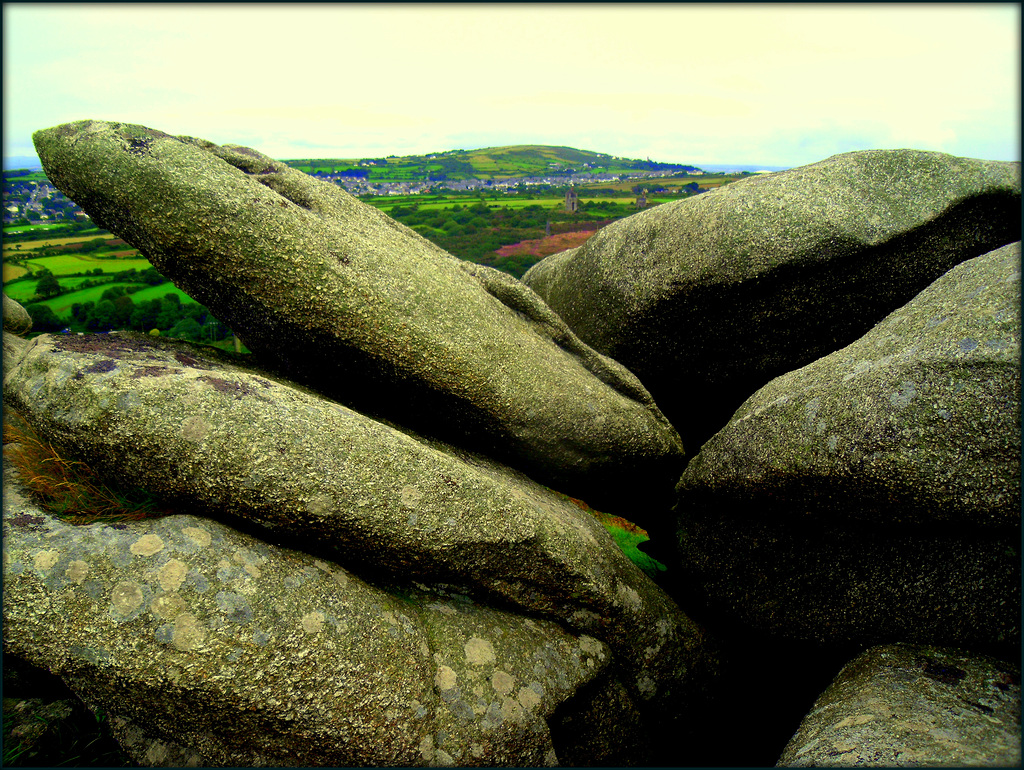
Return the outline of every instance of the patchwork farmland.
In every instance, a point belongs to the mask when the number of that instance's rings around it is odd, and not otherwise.
[[[693,195],[744,176],[703,174],[697,168],[624,159],[561,147],[518,146],[400,158],[287,161],[289,165],[343,186],[345,174],[357,174],[380,189],[358,196],[459,258],[495,267],[518,278],[543,257],[581,244],[602,226],[647,207]],[[97,228],[79,210],[77,215],[53,192],[52,224],[19,217],[3,229],[3,281],[5,293],[26,307],[33,318],[36,331],[137,329],[225,346],[232,345],[232,334],[209,311],[160,275],[143,255],[115,235]],[[41,173],[5,172],[5,200],[29,200],[49,184]],[[398,179],[417,180],[415,193],[403,194],[390,183]],[[565,203],[567,185],[576,184],[577,204],[571,211]],[[457,189],[461,179],[476,186]]]

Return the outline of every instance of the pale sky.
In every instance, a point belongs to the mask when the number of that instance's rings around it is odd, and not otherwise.
[[[3,3],[4,156],[33,155],[32,131],[85,117],[139,123],[162,131],[251,146],[277,159],[400,155],[516,144],[550,144],[673,163],[799,166],[845,151],[879,148],[912,148],[994,160],[1020,160],[1020,4],[978,4],[393,4],[69,4]]]

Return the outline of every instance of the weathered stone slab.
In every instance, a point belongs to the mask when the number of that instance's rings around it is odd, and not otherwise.
[[[542,615],[612,644],[626,684],[640,705],[655,712],[669,696],[680,714],[698,696],[707,656],[703,631],[627,558],[593,516],[521,474],[492,461],[393,428],[272,375],[238,366],[217,350],[138,334],[41,335],[4,380],[4,399],[45,438],[125,488],[142,488],[176,511],[198,511],[225,521],[258,524],[270,537],[356,568],[406,581],[455,585],[480,599]]]
[[[847,348],[774,380],[751,397],[690,463],[677,488],[681,564],[710,605],[738,622],[789,638],[874,643],[895,640],[958,646],[1012,646],[1020,644],[1020,247],[1019,242],[958,265]]]
[[[1021,763],[1021,729],[1020,668],[1009,663],[960,650],[901,644],[871,648],[846,666],[818,700],[778,760],[779,767],[979,767],[1019,767]]]
[[[638,376],[679,431],[689,452],[696,452],[749,395],[774,377],[809,363],[856,340],[956,264],[1021,238],[1020,164],[969,159],[913,150],[875,150],[849,153],[787,171],[745,179],[688,199],[661,205],[605,227],[576,250],[541,260],[523,278],[585,343],[623,363]]]
[[[184,514],[123,524],[66,525],[40,510],[23,495],[16,477],[7,474],[4,492],[4,650],[59,675],[85,702],[108,713],[129,750],[142,748],[138,760],[169,765],[183,759],[206,766],[552,765],[559,761],[548,724],[558,708],[573,713],[572,698],[588,683],[614,676],[610,648],[591,636],[569,634],[557,624],[484,607],[464,597],[375,587],[333,562],[268,543],[208,519]],[[128,740],[132,727],[145,725],[144,734]],[[596,754],[587,761],[603,764]]]
[[[583,345],[537,296],[510,276],[457,259],[335,185],[311,178],[250,149],[173,136],[141,126],[82,120],[37,132],[33,138],[49,179],[101,224],[140,250],[156,268],[227,323],[266,364],[359,409],[498,457],[548,484],[605,510],[667,502],[683,462],[680,439],[631,372]]]

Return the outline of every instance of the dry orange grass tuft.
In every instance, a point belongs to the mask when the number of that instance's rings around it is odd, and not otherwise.
[[[4,452],[8,461],[16,468],[24,484],[46,510],[63,520],[73,524],[133,521],[171,513],[151,496],[141,491],[128,492],[111,487],[86,463],[66,458],[50,443],[41,437],[22,417],[9,411],[5,417],[3,431]]]

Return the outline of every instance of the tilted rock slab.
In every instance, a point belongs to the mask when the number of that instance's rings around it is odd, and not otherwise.
[[[776,379],[752,396],[691,462],[678,485],[679,553],[682,567],[710,605],[734,621],[788,638],[875,643],[904,641],[966,647],[1020,645],[1021,434],[1020,429],[1020,244],[1016,243],[958,265],[858,341],[833,354]]]
[[[671,489],[682,467],[681,441],[639,382],[627,369],[584,346],[534,293],[506,274],[459,260],[337,186],[310,177],[250,149],[165,134],[142,126],[85,120],[35,132],[34,140],[48,178],[101,224],[137,248],[162,273],[232,328],[261,359],[300,381],[361,410],[487,453],[606,511],[648,498],[670,505]]]
[[[59,675],[90,707],[103,709],[137,762],[172,765],[181,760],[203,766],[362,766],[478,765],[546,766],[559,762],[550,724],[559,705],[572,713],[580,689],[609,677],[611,654],[605,644],[590,636],[569,634],[556,623],[483,607],[467,599],[432,595],[412,588],[399,593],[371,585],[335,563],[267,543],[215,521],[191,515],[176,515],[125,524],[76,526],[57,521],[26,499],[15,476],[7,475],[4,492],[4,651]],[[139,725],[160,742],[130,740]]]
[[[456,585],[479,598],[541,614],[610,643],[631,696],[651,714],[684,713],[699,697],[707,662],[703,633],[619,548],[593,516],[521,474],[486,459],[417,438],[283,380],[233,364],[217,350],[133,333],[102,335],[41,335],[4,380],[4,400],[47,439],[125,488],[140,487],[178,511],[201,511],[220,520],[257,524],[297,548],[405,580]]]
[[[831,686],[821,696],[779,758],[779,767],[978,767],[1019,767],[1021,763],[1021,707],[1020,668],[1010,663],[960,650],[901,644],[873,647],[844,667]]]
[[[692,198],[667,203],[606,226],[579,248],[546,258],[531,269],[522,279],[589,345],[623,363],[638,376],[679,431],[691,454],[722,425],[747,397],[771,379],[850,344],[956,264],[1021,238],[1020,163],[975,160],[915,150],[875,150],[843,154],[792,170],[742,180]]]

